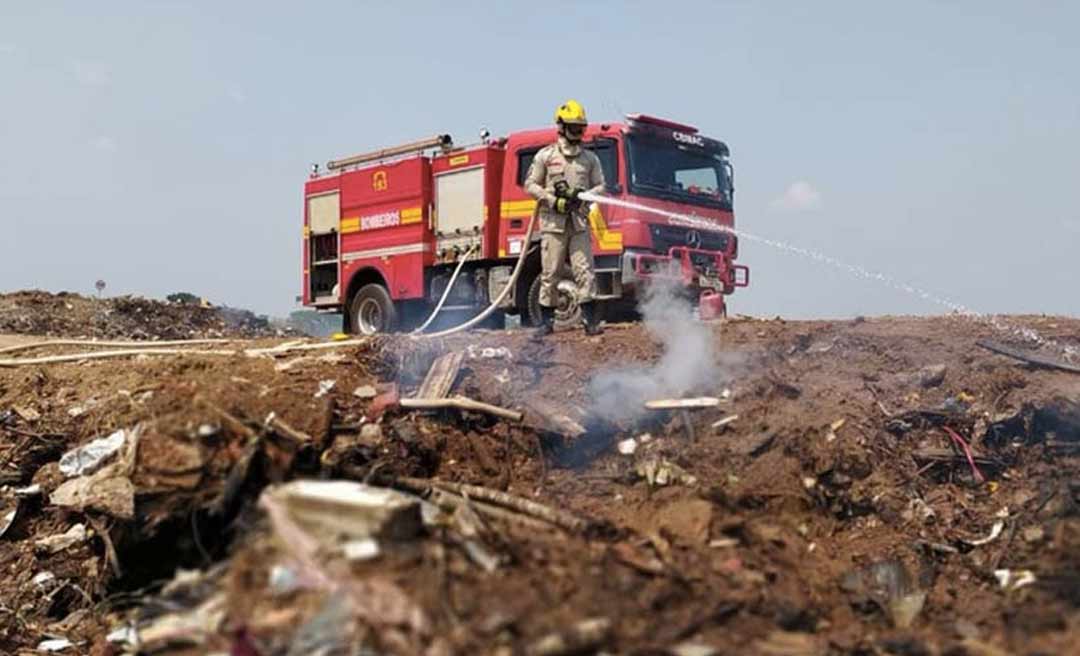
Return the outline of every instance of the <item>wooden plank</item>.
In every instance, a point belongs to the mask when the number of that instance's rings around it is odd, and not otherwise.
[[[415,397],[421,399],[439,399],[447,397],[455,383],[464,358],[464,352],[457,351],[442,355],[434,361]]]
[[[557,407],[537,398],[523,400],[525,412],[525,424],[538,430],[559,434],[572,438],[576,438],[585,434],[586,430],[580,422],[584,419],[584,412],[578,408],[568,404],[564,407]]]
[[[716,407],[720,405],[721,401],[718,397],[698,397],[696,398],[672,399],[663,399],[647,401],[645,407],[651,410],[697,409]]]

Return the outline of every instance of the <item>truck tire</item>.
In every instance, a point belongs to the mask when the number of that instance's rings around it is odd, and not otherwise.
[[[377,283],[369,283],[360,288],[350,303],[349,310],[349,326],[352,334],[370,335],[393,332],[397,328],[398,318],[394,303],[385,287]]]
[[[541,279],[538,274],[530,285],[527,300],[527,313],[530,325],[537,326],[542,322],[539,298]],[[556,308],[555,321],[557,327],[576,326],[582,322],[580,308],[575,305],[572,310],[568,311],[564,308],[564,303],[560,302]]]

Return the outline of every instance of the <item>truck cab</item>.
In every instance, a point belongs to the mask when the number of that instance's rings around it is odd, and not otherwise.
[[[599,300],[608,302],[608,317],[617,313],[613,310],[632,308],[638,291],[646,281],[662,278],[677,282],[697,298],[720,298],[749,283],[749,268],[734,264],[739,243],[733,231],[734,174],[726,144],[703,136],[690,126],[641,115],[630,115],[626,123],[591,124],[587,130],[582,144],[600,158],[606,184],[605,195],[623,203],[594,204],[589,215]],[[511,134],[505,141],[506,157],[503,180],[502,224],[506,253],[519,253],[525,225],[536,204],[522,186],[535,153],[558,138],[555,128]],[[538,321],[537,289],[521,307],[528,324]],[[560,300],[559,320],[569,320],[573,312],[572,303]]]

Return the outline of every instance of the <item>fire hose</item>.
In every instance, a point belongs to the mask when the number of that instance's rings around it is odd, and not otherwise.
[[[465,254],[459,262],[452,275],[441,297],[433,311],[424,323],[410,333],[414,335],[422,333],[432,322],[440,312],[466,262],[475,250],[477,246],[473,245]]]
[[[523,269],[526,258],[530,250],[532,233],[539,213],[539,203],[537,203],[529,222],[519,257],[511,276],[502,290],[486,309],[471,319],[455,327],[432,333],[428,333],[413,336],[430,338],[445,336],[468,329],[483,321],[497,309],[510,291],[514,288]]]

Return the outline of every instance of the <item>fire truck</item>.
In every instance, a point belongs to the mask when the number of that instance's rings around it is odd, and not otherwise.
[[[520,315],[523,326],[539,323],[539,250],[524,240],[537,203],[522,187],[534,155],[558,138],[554,128],[517,132],[493,140],[484,132],[479,143],[459,148],[447,134],[328,162],[323,172],[315,164],[304,188],[302,304],[323,311],[343,313],[347,332],[369,334],[405,330],[417,325],[445,295],[443,310],[467,320],[503,296],[487,327],[503,326],[506,315]],[[724,296],[749,283],[749,268],[736,264],[738,239],[727,227],[733,227],[733,170],[725,143],[701,135],[695,127],[636,113],[621,123],[590,123],[582,144],[600,157],[607,186],[604,195],[622,203],[593,203],[589,213],[598,295],[608,317],[633,311],[635,295],[649,279],[672,279],[700,304],[702,317],[725,314]],[[561,285],[557,322],[575,321],[577,309],[572,285]],[[501,295],[521,257],[523,266],[509,293]],[[694,218],[689,224],[671,219],[680,215]],[[538,224],[530,241],[539,240]]]

